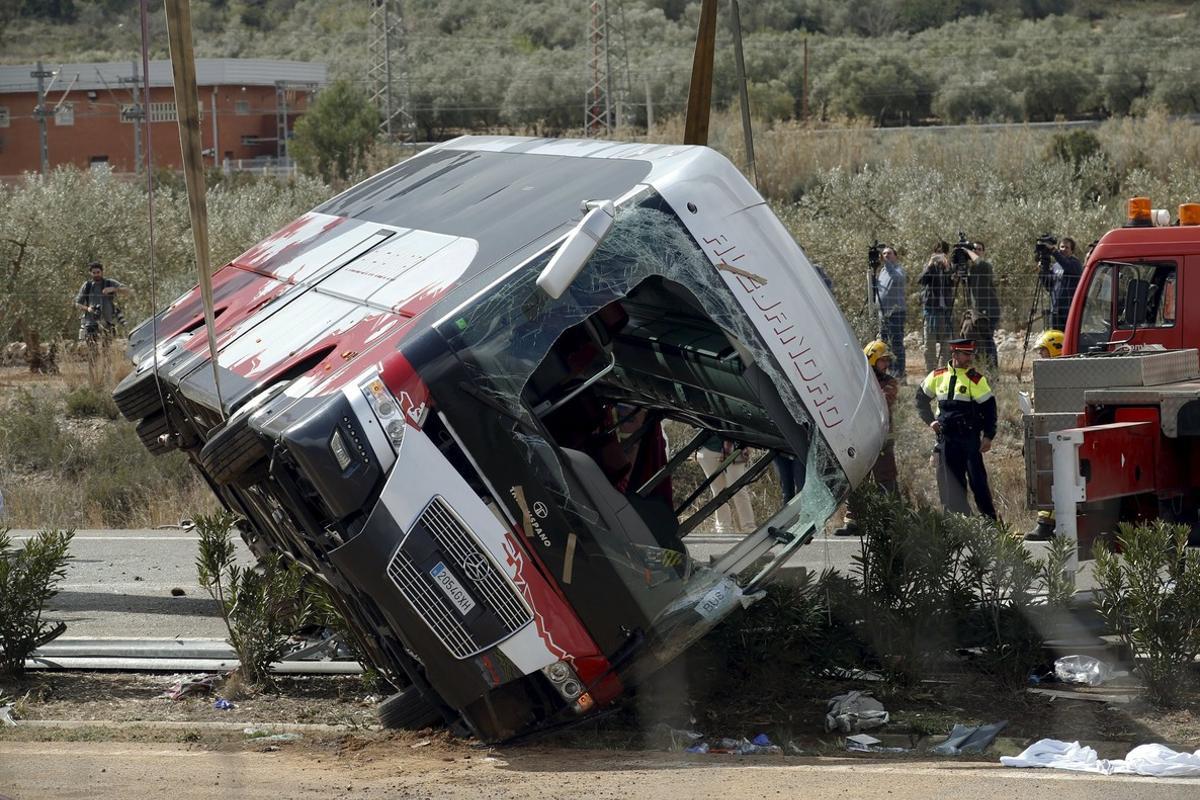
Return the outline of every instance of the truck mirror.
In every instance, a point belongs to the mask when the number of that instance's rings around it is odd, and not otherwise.
[[[1126,325],[1136,327],[1145,323],[1147,305],[1149,290],[1149,282],[1135,278],[1130,280],[1126,287],[1125,304],[1123,319]]]
[[[615,208],[612,200],[599,201],[590,201],[584,205],[590,209],[575,227],[570,232],[550,261],[541,272],[536,281],[538,287],[551,298],[558,299],[576,278],[614,224]]]

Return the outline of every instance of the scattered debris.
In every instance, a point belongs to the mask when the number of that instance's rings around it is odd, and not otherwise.
[[[413,749],[421,748],[427,746],[428,746],[432,743],[430,739],[424,739],[410,746]]]
[[[778,755],[783,753],[783,748],[772,743],[768,735],[762,732],[752,739],[723,737],[711,742],[699,740],[702,735],[687,731],[676,732],[698,737],[691,744],[684,748],[684,752],[695,754],[771,755]]]
[[[177,701],[193,695],[204,695],[212,692],[220,676],[215,674],[206,674],[180,679],[174,683],[159,696],[173,701]]]
[[[932,748],[932,752],[941,755],[959,755],[965,753],[982,753],[1008,724],[1006,719],[993,724],[972,726],[960,724],[955,724],[945,741]]]
[[[1016,757],[1000,757],[1000,763],[1004,766],[1027,768],[1050,768],[1109,775],[1120,774],[1156,777],[1200,777],[1200,749],[1192,753],[1175,751],[1161,744],[1140,745],[1130,750],[1125,759],[1099,759],[1094,748],[1081,746],[1079,742],[1067,742],[1051,739],[1041,739]]]
[[[889,715],[880,702],[866,693],[859,691],[851,691],[845,694],[835,696],[829,700],[825,724],[826,731],[851,734],[880,727],[889,721]]]
[[[1054,673],[1058,680],[1062,682],[1097,686],[1114,677],[1114,673],[1106,663],[1091,656],[1081,655],[1071,655],[1058,658],[1054,664]]]
[[[235,708],[235,705],[227,699],[218,697],[212,707],[217,710],[231,710]]]
[[[856,734],[846,737],[846,749],[851,752],[892,753],[901,753],[910,752],[908,748],[898,747],[885,747],[880,740],[868,734]]]
[[[0,707],[0,725],[7,726],[16,726],[17,722],[12,715],[12,713],[15,707],[13,704],[7,704]]]
[[[690,748],[703,738],[703,734],[689,730],[672,728],[665,723],[660,723],[650,730],[654,746],[674,752],[685,750],[691,752]]]
[[[261,737],[259,737],[261,741],[278,742],[284,742],[297,741],[303,738],[303,735],[299,733],[279,733]]]
[[[1108,693],[1102,694],[1067,690],[1063,689],[1052,689],[1037,687],[1033,687],[1025,690],[1030,693],[1046,696],[1052,699],[1068,699],[1102,703],[1127,704],[1131,702],[1135,696],[1133,692],[1126,694],[1118,694]]]
[[[180,587],[173,587],[170,591],[171,596],[176,597],[181,597],[186,595],[186,591]]]

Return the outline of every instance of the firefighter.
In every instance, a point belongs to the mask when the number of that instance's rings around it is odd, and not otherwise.
[[[1034,357],[1039,359],[1044,358],[1056,358],[1062,355],[1064,340],[1064,332],[1050,329],[1043,332],[1035,343]],[[1055,518],[1053,510],[1038,510],[1037,515],[1037,522],[1035,527],[1024,535],[1024,539],[1028,541],[1048,541],[1053,539],[1055,535]]]
[[[975,350],[974,339],[957,339],[950,342],[951,359],[947,366],[930,372],[922,382],[915,398],[918,415],[938,436],[938,481],[941,500],[947,510],[965,514],[971,514],[966,491],[969,482],[978,512],[993,519],[997,517],[982,456],[989,451],[996,432],[997,420],[996,402],[986,377],[971,366]],[[931,405],[935,399],[939,403],[936,418]]]
[[[889,373],[894,355],[883,340],[875,340],[864,346],[864,353],[886,398],[889,418],[888,433],[871,473],[872,477],[885,492],[898,493],[898,472],[895,457],[892,419],[893,407],[899,392],[899,381]],[[848,508],[842,526],[834,531],[834,535],[839,536],[861,535],[861,530]]]

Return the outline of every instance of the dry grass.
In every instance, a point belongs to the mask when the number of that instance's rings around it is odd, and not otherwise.
[[[98,409],[95,416],[80,416],[89,406],[81,404],[74,417],[68,416],[64,400],[85,391],[102,400],[131,368],[116,345],[92,365],[77,358],[61,358],[59,375],[34,375],[19,367],[0,368],[0,481],[5,497],[5,525],[24,528],[60,527],[65,528],[144,527],[177,524],[182,518],[217,508],[210,491],[177,453],[155,459],[144,450],[130,425]]]

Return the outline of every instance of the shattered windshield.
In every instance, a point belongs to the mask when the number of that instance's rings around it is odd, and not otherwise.
[[[619,208],[614,227],[562,297],[554,301],[538,289],[534,281],[553,253],[545,252],[443,322],[440,329],[471,374],[472,391],[509,417],[515,442],[564,511],[595,530],[607,531],[610,525],[586,497],[578,497],[577,483],[567,473],[561,452],[523,396],[529,382],[560,337],[613,302],[629,296],[655,277],[685,287],[708,318],[735,344],[741,359],[751,361],[777,390],[788,414],[806,431],[813,431],[812,419],[743,310],[672,209],[655,192],[648,191]],[[663,557],[659,547],[632,546],[619,535],[596,537],[613,562],[624,565],[629,587],[652,619],[683,592],[690,598],[718,588],[724,577],[705,567],[695,567],[684,551],[666,561],[682,561],[678,568],[655,569]],[[825,524],[848,489],[844,475],[822,438],[814,435],[807,451],[808,478],[801,491],[768,521],[774,528],[799,532]],[[675,453],[685,442],[671,442],[670,451]]]

